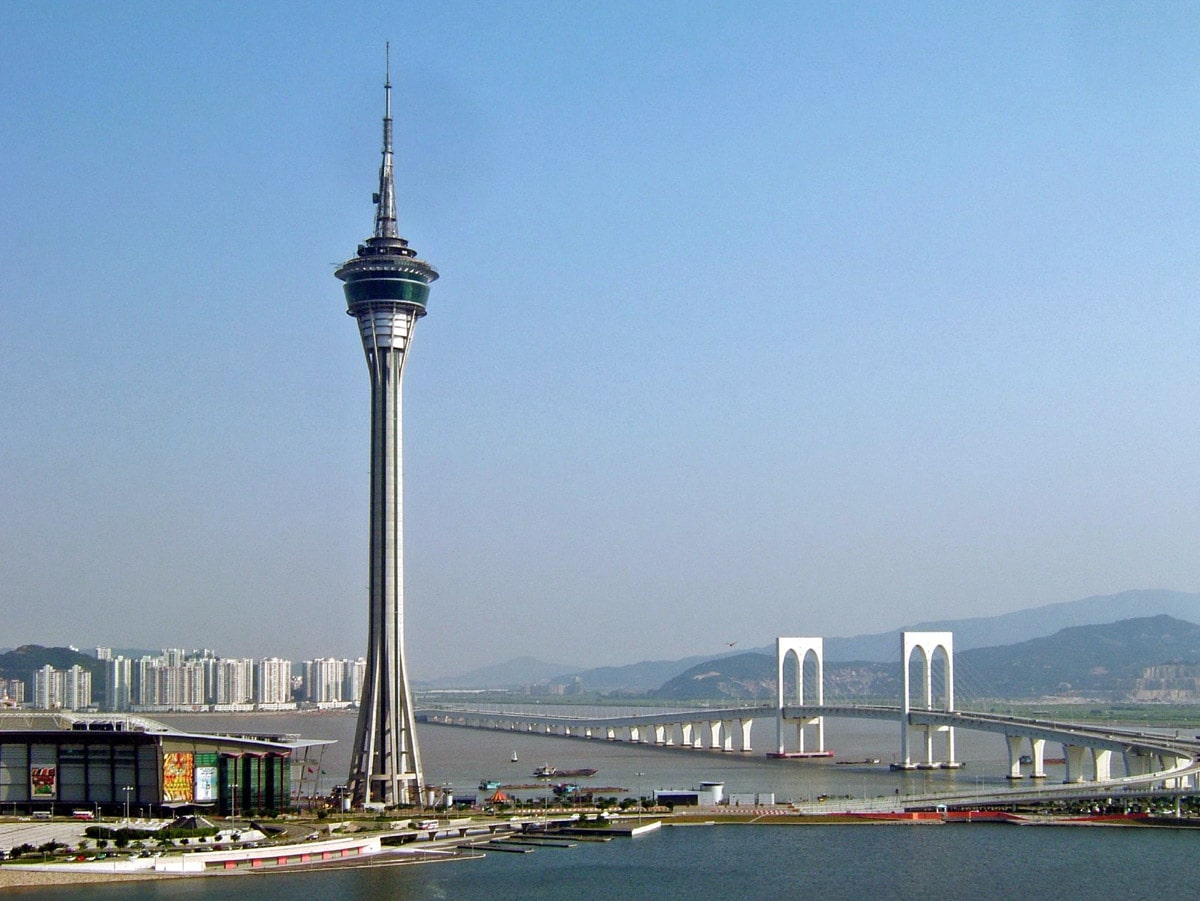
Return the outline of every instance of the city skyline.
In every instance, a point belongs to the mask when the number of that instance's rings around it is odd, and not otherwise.
[[[830,5],[614,5],[588,10],[532,2],[501,11],[452,2],[422,13],[422,41],[405,41],[392,75],[415,100],[397,111],[404,228],[448,275],[439,285],[438,315],[407,375],[407,640],[412,678],[424,681],[523,654],[582,666],[678,657],[787,634],[854,635],[932,619],[988,615],[1139,587],[1200,587],[1200,491],[1195,474],[1199,263],[1191,248],[1200,201],[1199,26],[1186,8]],[[117,621],[133,646],[162,646],[185,630],[240,654],[269,616],[273,647],[293,658],[359,654],[365,629],[366,445],[359,348],[329,297],[330,277],[368,214],[381,42],[399,43],[410,20],[386,5],[361,4],[358,17],[301,3],[283,27],[266,9],[212,11],[203,5],[89,7],[13,2],[0,9],[0,80],[6,87],[0,259],[4,267],[0,536],[7,645],[104,643]]]

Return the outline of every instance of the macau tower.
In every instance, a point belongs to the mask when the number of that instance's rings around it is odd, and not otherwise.
[[[349,315],[357,319],[371,382],[369,599],[369,641],[348,785],[354,806],[421,804],[422,770],[415,728],[414,710],[404,658],[402,467],[402,387],[404,367],[417,320],[425,315],[430,284],[439,277],[437,271],[421,259],[398,234],[393,166],[390,67],[385,82],[382,160],[379,173],[374,232],[334,274],[342,281]]]

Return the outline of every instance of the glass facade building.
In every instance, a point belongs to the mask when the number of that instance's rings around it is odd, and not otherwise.
[[[182,809],[197,809],[225,815],[285,810],[290,804],[290,765],[297,753],[326,742],[300,740],[294,737],[234,736],[183,733],[142,717],[83,717],[58,714],[0,714],[0,805],[7,809],[60,812],[76,809],[158,816]]]

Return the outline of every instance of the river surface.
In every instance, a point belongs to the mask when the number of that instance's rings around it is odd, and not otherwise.
[[[1130,898],[1183,899],[1196,897],[1198,834],[1195,830],[994,825],[912,825],[778,826],[669,827],[637,838],[559,848],[540,848],[529,854],[490,854],[481,860],[288,874],[246,875],[77,888],[29,891],[28,896],[110,899],[214,899],[235,896],[241,901],[404,898],[408,901],[540,899],[787,899]]]
[[[571,779],[584,787],[623,789],[632,795],[649,795],[652,789],[692,788],[702,781],[724,782],[726,794],[773,793],[777,802],[815,800],[821,796],[862,798],[981,788],[1008,789],[1006,745],[1001,735],[959,730],[956,735],[957,756],[965,765],[957,770],[890,772],[887,765],[897,758],[900,745],[899,724],[873,720],[842,719],[826,721],[826,747],[836,752],[835,760],[772,760],[764,755],[776,745],[774,717],[754,720],[751,754],[657,748],[647,745],[420,724],[418,735],[427,784],[450,785],[458,796],[480,795],[479,784],[483,779],[509,785],[534,784],[533,769],[546,762],[561,770],[593,767],[599,772],[591,779]],[[337,741],[323,751],[311,750],[310,779],[323,773],[318,792],[314,783],[305,785],[304,794],[318,794],[347,779],[355,719],[353,711],[304,714],[159,716],[155,718],[187,731],[278,731]],[[587,709],[536,705],[537,712],[583,715]],[[1063,767],[1049,764],[1047,785],[1063,780]],[[547,795],[549,790],[513,792],[522,799]],[[1047,758],[1059,755],[1058,746],[1047,745]],[[941,757],[945,746],[939,737],[934,749]],[[599,712],[611,716],[625,711],[603,708]],[[851,763],[870,759],[881,761],[874,765]]]
[[[529,854],[491,854],[482,859],[436,864],[188,880],[12,892],[15,897],[214,899],[236,894],[240,901],[264,899],[498,899],[895,898],[932,899],[974,897],[1075,898],[1193,898],[1200,883],[1200,830],[1161,828],[1063,827],[928,824],[924,825],[752,825],[673,827],[633,839],[581,844],[569,849],[540,848]],[[827,723],[827,743],[843,759],[881,758],[881,765],[838,765],[828,762],[767,760],[762,754],[774,743],[774,723],[764,720],[755,725],[753,755],[663,750],[645,746],[421,725],[419,735],[427,782],[452,785],[459,794],[475,794],[482,778],[527,785],[535,765],[549,761],[560,768],[595,767],[597,775],[581,783],[647,793],[653,788],[686,788],[702,781],[724,781],[727,792],[774,792],[778,800],[908,793],[970,785],[1004,786],[1006,754],[1002,737],[980,733],[958,734],[962,771],[898,774],[886,771],[899,746],[898,726],[872,721],[841,720]],[[325,770],[325,782],[344,781],[354,724],[353,713],[309,715],[159,717],[188,730],[283,731],[339,741],[312,765]]]

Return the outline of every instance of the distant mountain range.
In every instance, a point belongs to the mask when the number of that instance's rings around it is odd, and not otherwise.
[[[1012,645],[955,652],[955,679],[958,698],[987,698],[1096,697],[1117,700],[1132,695],[1146,669],[1174,664],[1200,665],[1200,625],[1161,615],[1101,625],[1069,627],[1049,636]],[[649,694],[665,700],[680,701],[712,700],[766,701],[775,697],[777,673],[774,655],[752,652],[708,661],[688,669]],[[824,663],[826,701],[902,697],[900,662]]]
[[[1111,595],[1096,596],[988,617],[922,622],[904,628],[909,631],[953,631],[955,654],[976,648],[1014,644],[1053,634],[1064,628],[1114,622],[1125,619],[1162,614],[1190,622],[1200,620],[1200,594],[1161,590],[1133,590]],[[886,632],[862,635],[849,638],[827,638],[824,644],[826,661],[887,661],[899,658],[901,628]]]
[[[578,677],[587,692],[604,692],[623,691],[640,692],[659,686],[690,666],[713,659],[711,655],[699,655],[677,660],[647,661],[621,666],[604,667],[582,670],[559,664],[553,664],[527,657],[518,658],[498,665],[476,669],[462,675],[423,682],[413,682],[416,689],[486,688],[501,689],[534,685],[547,682],[569,682]]]
[[[1174,664],[1200,664],[1200,626],[1164,615],[1119,621],[1108,625],[1070,627],[1050,636],[1001,647],[974,649],[955,654],[956,673],[970,673],[973,689],[998,697],[1020,697],[1069,694],[1081,691],[1091,693],[1130,692],[1146,668]]]
[[[908,630],[953,631],[956,656],[973,649],[1015,644],[1055,634],[1061,629],[1163,614],[1187,622],[1200,620],[1200,594],[1161,590],[1137,590],[1049,605],[995,616],[924,622],[904,628]],[[582,669],[525,658],[452,677],[414,684],[416,688],[511,688],[551,681],[568,681],[578,676],[585,691],[643,693],[654,691],[691,668],[715,660],[750,652],[774,656],[773,644],[720,655],[694,656],[672,661],[648,661],[629,665]],[[902,628],[888,631],[843,638],[826,638],[824,642],[826,664],[855,662],[898,663]]]

